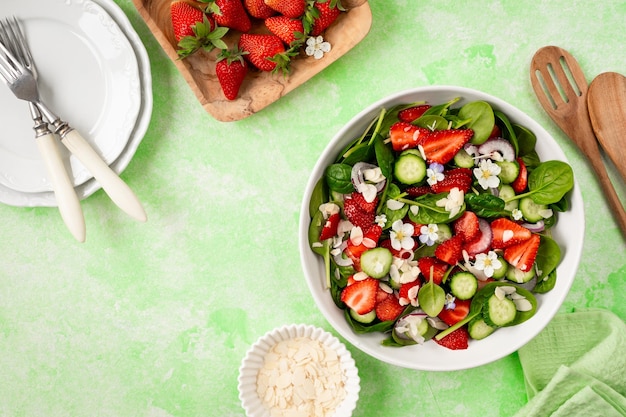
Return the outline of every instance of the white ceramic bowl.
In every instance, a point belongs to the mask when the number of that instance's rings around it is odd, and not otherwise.
[[[360,380],[355,363],[350,353],[342,343],[336,337],[320,328],[314,326],[301,324],[284,325],[268,332],[253,344],[242,361],[239,371],[238,386],[240,399],[248,417],[270,417],[270,411],[265,405],[257,393],[257,377],[263,366],[266,354],[278,343],[299,337],[303,337],[319,341],[326,347],[334,351],[339,358],[339,363],[344,380],[345,397],[336,409],[332,417],[347,417],[351,416],[358,400],[360,388]]]
[[[308,213],[309,201],[316,183],[323,174],[325,167],[332,163],[345,146],[356,137],[360,136],[382,108],[424,100],[430,104],[440,104],[457,97],[462,99],[453,106],[457,107],[471,101],[482,100],[489,102],[493,108],[504,112],[511,120],[531,130],[537,137],[536,149],[542,161],[554,159],[567,162],[565,155],[553,138],[536,122],[520,110],[496,97],[471,89],[449,86],[429,86],[398,92],[371,105],[358,114],[334,136],[316,163],[306,187],[302,203],[299,230],[299,241],[302,265],[308,285],[318,307],[336,331],[356,347],[379,360],[398,366],[420,370],[443,371],[466,369],[486,364],[506,356],[517,350],[538,334],[548,323],[559,309],[571,287],[580,261],[584,234],[584,211],[582,197],[577,183],[571,193],[571,206],[568,212],[559,213],[558,224],[552,228],[553,237],[561,247],[562,259],[557,269],[557,279],[555,287],[548,293],[537,296],[538,306],[536,314],[529,320],[519,325],[500,329],[485,339],[478,341],[471,340],[467,350],[449,350],[433,342],[399,348],[385,347],[380,344],[386,336],[380,333],[363,335],[356,334],[345,320],[343,310],[336,307],[329,292],[325,287],[324,268],[321,257],[310,250],[308,239],[308,231],[310,220]]]

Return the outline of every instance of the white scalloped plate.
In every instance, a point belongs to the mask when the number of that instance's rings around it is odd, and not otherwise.
[[[119,6],[112,0],[93,0],[109,13],[110,17],[115,20],[130,42],[136,55],[139,68],[141,89],[141,104],[136,122],[127,144],[118,158],[109,165],[118,174],[122,173],[132,159],[148,128],[151,118],[153,104],[152,89],[152,82],[149,57],[144,45],[125,14]],[[50,191],[28,193],[17,191],[0,183],[0,202],[17,207],[53,207],[57,205],[54,193]],[[86,198],[101,188],[96,179],[92,178],[75,188],[77,194],[80,199]]]
[[[115,21],[99,4],[89,0],[4,0],[0,6],[0,15],[8,17],[14,15],[21,21],[38,68],[41,97],[59,116],[79,131],[109,165],[117,159],[124,149],[136,124],[141,105],[141,86],[137,58],[128,39]],[[27,104],[17,100],[7,88],[0,88],[0,120],[2,127],[0,138],[0,184],[18,191],[32,193],[52,190],[45,167],[36,145]],[[93,177],[76,157],[60,146],[75,185],[81,185]]]

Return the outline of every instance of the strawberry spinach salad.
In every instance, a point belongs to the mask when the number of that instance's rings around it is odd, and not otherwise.
[[[499,328],[519,324],[533,316],[537,308],[536,294],[549,292],[556,283],[556,268],[561,258],[561,248],[550,235],[559,213],[568,210],[568,194],[574,184],[573,171],[567,163],[557,160],[541,161],[535,149],[536,137],[530,130],[511,121],[507,116],[484,101],[473,101],[457,107],[460,97],[440,104],[416,102],[383,109],[359,137],[353,140],[326,169],[313,191],[310,202],[309,244],[312,250],[323,258],[328,289],[337,307],[344,310],[346,320],[357,333],[382,332],[389,336],[382,343],[388,346],[420,345],[431,339],[448,349],[466,349],[471,339],[484,339]]]

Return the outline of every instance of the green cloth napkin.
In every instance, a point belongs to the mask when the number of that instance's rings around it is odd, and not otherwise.
[[[554,417],[577,416],[626,416],[626,324],[618,317],[607,310],[591,309],[557,315],[541,333],[518,351],[524,375],[529,402],[514,417],[529,417],[550,416]]]

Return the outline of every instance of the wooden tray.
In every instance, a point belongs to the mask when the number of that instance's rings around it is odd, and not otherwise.
[[[332,49],[319,60],[302,54],[292,61],[291,73],[286,77],[281,74],[274,74],[254,70],[250,71],[240,90],[239,98],[233,101],[228,101],[223,94],[215,73],[215,62],[216,50],[209,53],[200,51],[183,60],[178,59],[169,11],[171,0],[132,0],[135,6],[161,46],[180,71],[207,112],[220,121],[236,121],[247,117],[261,110],[299,86],[334,62],[362,40],[368,34],[372,21],[371,10],[367,1],[361,0],[354,0],[342,2],[347,9],[324,34],[324,39],[331,43]],[[224,39],[231,46],[239,37],[239,33],[231,30]],[[252,31],[261,32],[263,24],[256,21]]]

